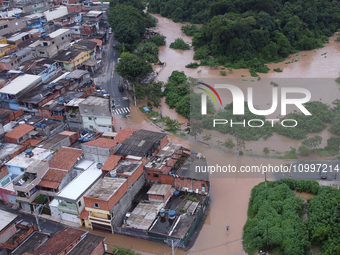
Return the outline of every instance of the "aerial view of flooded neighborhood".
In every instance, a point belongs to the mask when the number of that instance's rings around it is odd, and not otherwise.
[[[156,254],[301,255],[340,255],[340,249],[340,138],[340,2],[333,0],[110,0],[0,0],[0,255],[152,255]]]

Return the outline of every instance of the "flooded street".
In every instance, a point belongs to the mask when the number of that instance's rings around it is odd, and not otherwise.
[[[227,78],[243,78],[236,81],[244,93],[249,86],[254,86],[254,104],[264,109],[269,109],[272,98],[272,86],[269,81],[275,81],[281,87],[303,87],[309,89],[312,95],[311,101],[321,101],[329,105],[336,99],[340,97],[340,85],[333,80],[339,76],[340,58],[340,43],[334,41],[338,35],[330,37],[330,42],[323,48],[290,55],[284,62],[268,64],[271,71],[267,74],[260,74],[262,81],[250,76],[249,69],[227,71]],[[247,209],[252,187],[265,180],[264,176],[259,175],[255,178],[246,178],[237,175],[233,176],[226,176],[222,174],[212,176],[210,180],[210,196],[211,200],[209,216],[206,220],[194,246],[187,252],[177,248],[176,254],[223,254],[234,255],[245,254],[242,248],[242,231],[247,218]],[[283,164],[288,161],[270,158],[275,155],[275,151],[282,152],[289,151],[291,147],[298,148],[301,144],[301,140],[292,140],[275,133],[268,140],[250,141],[246,142],[245,156],[237,157],[235,151],[221,150],[217,144],[218,140],[223,141],[229,137],[236,141],[235,137],[230,135],[223,135],[215,131],[205,131],[205,134],[211,134],[211,141],[205,142],[212,146],[207,146],[199,142],[195,143],[184,140],[174,135],[169,135],[169,140],[201,153],[206,157],[209,165],[233,165],[238,167],[247,165],[272,164]],[[193,61],[194,50],[181,51],[169,48],[170,43],[181,37],[185,42],[191,42],[192,38],[185,35],[180,29],[183,24],[175,23],[158,15],[154,15],[159,21],[155,30],[166,36],[166,45],[159,48],[159,59],[167,64],[159,73],[157,80],[165,82],[174,70],[184,71],[186,75],[203,80],[224,78],[219,74],[220,68],[214,69],[207,67],[200,67],[196,69],[189,69],[184,67]],[[108,235],[106,241],[112,248],[116,245],[137,250],[143,254],[172,254],[169,246],[119,235]],[[130,128],[143,128],[156,131],[161,129],[148,120],[146,114],[141,114],[138,108],[147,105],[147,101],[139,101],[137,107],[131,106],[131,114],[125,119],[117,119],[118,124]],[[183,123],[187,120],[166,105],[163,97],[162,102],[162,114]],[[328,132],[328,126],[319,134],[311,134],[307,136],[321,135],[323,139],[320,147],[326,146],[327,139],[333,135]],[[231,94],[219,89],[222,101],[230,103],[232,99]],[[271,151],[268,157],[263,156],[263,147],[269,147]],[[269,117],[280,118],[280,107]],[[273,68],[281,68],[283,72],[274,72]],[[202,134],[197,137],[197,141],[203,141]],[[227,223],[231,227],[227,233],[226,229]],[[291,78],[314,78],[304,80]],[[306,198],[309,194],[298,194]],[[288,111],[294,111],[296,108],[288,108]],[[248,157],[252,154],[256,154],[257,157]],[[270,181],[274,176],[267,176]],[[320,251],[316,246],[313,251]],[[314,79],[316,78],[330,78],[328,79]],[[160,112],[159,108],[154,110]]]

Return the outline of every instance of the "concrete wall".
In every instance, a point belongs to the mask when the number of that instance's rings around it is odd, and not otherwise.
[[[104,164],[111,154],[110,152],[110,148],[103,148],[101,147],[93,146],[82,144],[82,148],[84,157],[85,159]]]
[[[25,168],[19,168],[21,167],[7,165],[8,172],[12,174],[13,175],[21,175],[25,172],[20,170]]]
[[[0,29],[0,36],[2,36],[9,33],[13,33],[17,31],[21,30],[21,29],[26,27],[26,23],[24,19],[22,18],[15,18],[17,19],[10,20],[6,23],[7,27],[1,26]]]
[[[31,207],[30,204],[25,203],[21,202],[20,204],[22,209],[26,210],[31,211]]]
[[[16,228],[14,223],[12,223],[12,225],[0,233],[0,243],[5,243],[10,237],[16,233]]]
[[[79,219],[77,217],[78,215],[71,214],[63,212],[59,212],[61,213],[61,218],[64,220],[72,222],[79,224]]]
[[[69,183],[78,175],[78,171],[73,169],[74,170],[70,170],[65,176],[62,180],[59,186],[59,191],[60,191]]]
[[[145,174],[143,173],[139,178],[127,191],[123,196],[116,204],[112,209],[111,212],[113,211],[114,215],[114,220],[113,218],[112,225],[115,227],[120,227],[122,223],[124,217],[127,212],[131,206],[132,204],[133,199],[143,186],[145,182]]]
[[[85,129],[102,132],[112,132],[112,118],[111,116],[107,117],[102,117],[95,115],[91,116],[82,116],[82,120],[84,129]],[[90,117],[91,119],[91,120],[89,119]]]
[[[71,32],[72,31],[68,30],[54,38],[49,39],[51,40],[46,40],[40,39],[41,45],[36,46],[35,51],[36,56],[41,57],[48,57],[48,58],[52,57],[58,53],[58,51],[59,51],[68,47],[71,40]],[[48,44],[48,46],[43,46],[44,42]],[[54,42],[54,44],[51,43]]]
[[[89,254],[91,255],[101,255],[105,253],[105,251],[104,242],[100,242],[102,243],[99,243],[97,247]]]

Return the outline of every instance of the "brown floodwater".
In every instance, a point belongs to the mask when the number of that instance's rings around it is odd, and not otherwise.
[[[307,51],[302,51],[296,54],[289,55],[286,60],[279,63],[273,63],[267,65],[271,69],[268,74],[258,74],[264,78],[335,78],[339,76],[340,50],[340,43],[334,40],[339,36],[336,34],[329,38],[329,43],[325,44],[323,48]],[[194,51],[190,50],[182,51],[169,48],[169,46],[177,38],[181,38],[186,42],[191,44],[192,38],[185,35],[180,29],[184,24],[174,22],[157,14],[153,15],[159,20],[155,30],[166,36],[166,45],[159,48],[159,60],[166,63],[166,67],[160,73],[157,80],[166,82],[173,70],[184,71],[188,76],[196,78],[221,78],[220,68],[200,67],[193,69],[185,68],[186,65],[192,62],[200,62],[193,60]],[[228,78],[240,78],[242,74],[247,77],[251,77],[248,69],[235,69],[231,71],[226,70]],[[276,72],[272,70],[279,67],[283,72]]]
[[[258,175],[254,178],[246,178],[237,174],[232,176],[214,175],[210,178],[211,187],[210,192],[211,204],[209,214],[197,239],[192,249],[188,252],[178,249],[175,254],[226,254],[234,255],[245,254],[242,248],[242,235],[243,227],[247,219],[247,209],[252,187],[265,180],[263,175]],[[290,55],[285,61],[268,65],[271,70],[268,74],[260,74],[262,78],[268,78],[278,83],[280,87],[294,86],[294,81],[287,78],[329,78],[327,82],[316,79],[311,79],[304,82],[299,81],[299,87],[310,89],[312,96],[312,100],[320,100],[325,103],[330,104],[339,97],[339,85],[333,81],[339,76],[340,44],[334,41],[337,36],[335,34],[324,48]],[[177,38],[181,38],[187,42],[191,42],[192,38],[185,35],[180,29],[183,24],[175,23],[158,15],[154,15],[159,21],[155,30],[166,36],[166,45],[160,47],[159,58],[162,62],[166,62],[166,66],[160,71],[157,80],[166,82],[173,70],[184,71],[186,75],[203,80],[207,78],[224,78],[219,74],[220,68],[214,69],[207,67],[200,67],[196,69],[185,69],[186,64],[193,62],[194,50],[181,51],[169,48],[170,43]],[[170,141],[176,143],[181,143],[186,147],[202,153],[207,159],[209,165],[233,165],[237,167],[250,165],[269,164],[276,165],[285,163],[287,161],[265,157],[257,158],[245,156],[237,157],[235,151],[221,150],[217,144],[217,140],[223,141],[230,136],[235,141],[235,137],[221,134],[215,131],[205,131],[205,135],[211,133],[212,138],[208,143],[212,146],[207,146],[201,143],[203,134],[197,137],[197,142],[185,140],[173,135],[169,135]],[[266,79],[258,80],[250,76],[249,70],[241,69],[239,70],[227,71],[227,78],[240,78],[243,74],[246,81],[239,80],[237,85],[245,92],[247,87],[254,85],[260,90],[254,89],[255,97],[255,104],[264,109],[269,108],[271,101],[271,86]],[[171,248],[166,245],[151,242],[119,235],[109,235],[106,241],[110,246],[117,245],[142,251],[142,254],[171,254]],[[274,135],[266,140],[252,141],[246,141],[246,147],[247,153],[262,154],[263,147],[268,147],[272,150],[283,152],[288,150],[292,147],[298,148],[302,141],[292,140],[278,134]],[[138,108],[147,103],[140,101],[136,107],[131,104],[131,114],[126,118],[118,118],[117,122],[123,127],[142,128],[157,131],[161,130],[149,121],[145,114],[141,114]],[[185,118],[177,114],[173,109],[169,108],[162,99],[162,115],[178,119],[179,122],[185,122]],[[327,140],[331,135],[327,130],[329,125],[319,134],[324,138],[320,147],[325,146]],[[223,101],[231,102],[231,95],[223,91],[217,91],[222,94]],[[280,112],[278,111],[269,116],[274,118],[279,117]],[[283,72],[274,72],[273,68],[282,68]],[[231,227],[227,233],[226,229],[227,223]],[[313,248],[313,253],[318,251],[318,248]],[[296,109],[288,108],[288,112]],[[269,174],[268,179],[274,179]],[[317,134],[308,134],[309,137]],[[273,151],[269,155],[274,155]]]

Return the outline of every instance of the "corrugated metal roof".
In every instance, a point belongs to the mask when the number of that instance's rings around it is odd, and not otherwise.
[[[11,83],[0,90],[0,93],[15,95],[17,94],[26,88],[30,87],[33,83],[36,83],[40,81],[41,80],[41,76],[37,75],[23,74],[25,75],[22,75],[13,80]]]
[[[8,212],[3,210],[0,210],[0,219],[1,217],[0,226],[0,231],[1,231],[5,228],[14,220],[18,217],[18,215],[13,213]]]
[[[101,170],[97,169],[95,163],[92,167],[87,170],[83,172],[79,175],[66,186],[62,191],[58,193],[56,197],[62,199],[77,201],[93,184],[93,183],[97,181],[100,177],[102,173]]]

